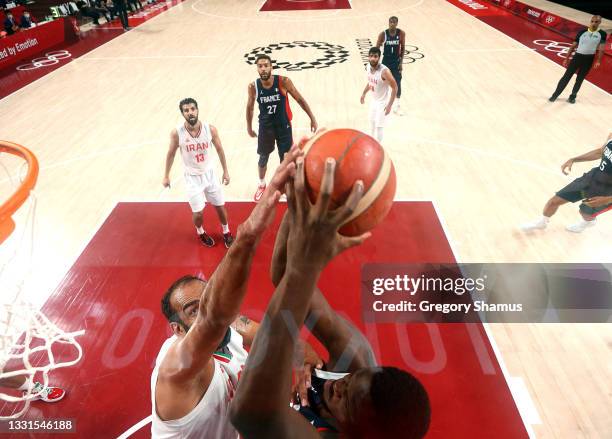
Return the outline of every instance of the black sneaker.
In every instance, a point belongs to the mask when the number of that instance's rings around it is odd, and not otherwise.
[[[223,239],[225,246],[228,250],[234,241],[234,239],[230,232],[223,234]]]
[[[576,101],[576,97],[574,96],[569,95],[571,96],[568,98],[568,102],[572,104],[574,104]]]
[[[203,245],[208,247],[212,247],[215,245],[215,241],[205,232],[202,234],[198,234],[199,238]]]
[[[557,97],[558,96],[553,96],[555,95],[551,96],[548,100],[551,102],[552,102],[556,101]]]

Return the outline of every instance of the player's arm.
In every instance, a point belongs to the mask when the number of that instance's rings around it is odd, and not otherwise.
[[[316,119],[307,102],[304,97],[300,94],[292,82],[288,77],[281,77],[281,85],[296,101],[309,117],[311,122],[311,131],[316,132],[318,125]]]
[[[405,37],[406,35],[404,31],[400,30],[399,51],[399,56],[400,60],[398,68],[398,69],[401,73],[403,69],[403,62],[405,51]]]
[[[377,41],[375,47],[379,48],[380,49],[384,42],[384,31],[382,32],[380,32],[377,38]]]
[[[567,67],[567,66],[569,62],[573,57],[576,49],[578,45],[578,41],[580,37],[581,33],[578,33],[578,34],[575,40],[568,49],[567,53],[567,57],[565,58],[563,62],[563,66]]]
[[[223,184],[229,184],[230,178],[227,166],[223,147],[219,136],[218,131],[214,126],[210,125],[211,134],[212,138],[212,142],[216,150],[223,169],[223,175],[222,180]]]
[[[594,63],[594,68],[598,68],[600,66],[601,62],[605,49],[606,40],[606,36],[605,32],[601,31],[602,37],[601,44],[598,45],[596,59]]]
[[[365,103],[365,99],[366,95],[370,89],[370,87],[369,83],[366,83],[366,85],[364,89],[360,98],[361,105]]]
[[[257,137],[256,133],[252,130],[252,123],[254,111],[254,107],[256,96],[256,91],[254,83],[250,82],[248,86],[248,98],[247,102],[246,113],[247,131],[250,137]]]
[[[579,162],[583,162],[597,160],[600,158],[603,153],[606,143],[600,147],[579,156],[571,158],[564,163],[561,168],[563,174],[567,175],[571,170],[573,163]],[[612,138],[612,133],[608,138],[606,142]]]
[[[315,288],[311,300],[307,318],[304,323],[330,354],[327,364],[327,370],[339,372],[352,372],[360,368],[375,366],[376,364],[370,344],[360,331],[348,321],[337,314],[331,307],[319,289]],[[287,238],[290,226],[290,216],[286,213],[277,232],[275,246],[273,252],[271,267],[271,281],[277,287],[285,272],[287,253]],[[301,395],[303,400],[305,395]]]
[[[165,170],[164,177],[162,183],[164,187],[170,187],[170,180],[169,176],[173,163],[179,144],[178,133],[176,129],[173,129],[170,135],[170,145],[166,155]]]
[[[198,305],[199,311],[194,323],[185,336],[177,345],[177,364],[171,366],[171,370],[166,370],[167,376],[174,377],[181,382],[201,372],[204,367],[210,364],[212,355],[223,338],[228,328],[238,316],[240,307],[247,290],[247,282],[254,253],[263,234],[275,216],[276,206],[288,177],[295,172],[295,160],[302,152],[294,146],[285,156],[283,161],[276,171],[260,202],[256,205],[247,220],[238,227],[236,239],[207,283]],[[185,307],[191,306],[188,302]]]
[[[318,436],[313,427],[293,409],[288,406],[287,396],[291,388],[292,355],[299,339],[298,335],[308,311],[318,277],[328,261],[341,251],[362,242],[369,235],[353,238],[343,237],[337,233],[338,228],[351,215],[363,193],[363,183],[357,183],[345,205],[334,211],[328,211],[333,185],[334,162],[326,163],[321,193],[316,204],[311,206],[307,196],[304,181],[303,161],[298,163],[295,184],[289,183],[288,203],[292,212],[292,226],[289,232],[287,266],[286,272],[275,291],[266,311],[261,331],[257,335],[242,375],[240,385],[231,406],[230,413],[232,422],[244,438],[277,437],[287,437],[314,438]]]
[[[382,78],[388,82],[392,90],[392,92],[387,105],[385,108],[385,114],[389,114],[391,110],[394,101],[396,97],[398,86],[389,69],[385,69],[382,73]]]

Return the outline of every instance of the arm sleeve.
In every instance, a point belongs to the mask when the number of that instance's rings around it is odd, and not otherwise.
[[[577,43],[579,43],[579,40],[582,35],[586,32],[586,29],[582,29],[584,30],[579,31],[576,36],[575,41]]]

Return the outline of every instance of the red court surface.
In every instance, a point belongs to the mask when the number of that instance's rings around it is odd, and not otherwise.
[[[259,10],[263,12],[270,11],[281,11],[304,10],[319,10],[342,9],[351,9],[350,0],[267,0]]]
[[[53,372],[52,382],[65,387],[69,392],[65,400],[53,405],[35,402],[24,418],[71,418],[76,420],[76,438],[113,438],[150,415],[150,376],[159,347],[170,332],[160,309],[160,298],[172,281],[185,274],[197,272],[209,277],[226,251],[220,244],[210,250],[197,242],[187,203],[119,203],[85,249],[42,310],[64,330],[86,329],[81,339],[85,355],[77,366]],[[434,207],[430,202],[396,202],[387,218],[363,246],[343,253],[327,267],[318,284],[333,307],[354,322],[368,337],[381,364],[397,366],[410,371],[420,378],[428,390],[432,402],[433,412],[429,438],[476,438],[516,439],[528,437],[504,377],[481,324],[363,324],[361,320],[360,271],[363,263],[454,262],[454,257]],[[275,223],[263,238],[253,262],[248,294],[242,309],[246,316],[259,320],[273,291],[268,275],[274,233],[281,218],[279,211]],[[229,222],[233,229],[249,215],[253,203],[228,203]],[[205,209],[205,224],[220,237],[214,210]],[[150,424],[133,435],[139,438],[150,437]],[[6,406],[0,407],[0,413],[6,414]]]
[[[515,15],[505,9],[498,7],[487,2],[477,3],[483,8],[475,9],[471,8],[458,0],[447,0],[447,1],[501,32],[560,65],[564,62],[564,57],[558,55],[563,48],[569,47],[573,40],[533,22]],[[598,86],[607,92],[612,94],[612,56],[604,55],[599,69],[592,69],[587,76],[586,80]],[[549,90],[544,90],[542,94],[551,95],[557,84],[549,84]],[[564,93],[568,95],[575,80],[574,76]],[[559,71],[559,80],[563,72]],[[528,80],[537,80],[537,78],[525,79]]]

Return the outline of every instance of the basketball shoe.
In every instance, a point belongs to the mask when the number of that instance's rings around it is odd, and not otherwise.
[[[254,201],[257,202],[260,200],[266,188],[266,184],[265,183],[263,184],[259,184],[256,192],[254,196]]]
[[[67,392],[63,389],[58,387],[50,386],[45,387],[41,382],[35,382],[31,393],[36,396],[32,398],[32,401],[39,400],[46,402],[57,402],[64,398]]]
[[[596,225],[596,219],[590,220],[592,221],[587,221],[583,219],[579,222],[571,225],[566,226],[566,230],[575,233],[579,233],[583,232],[586,228],[592,227]]]
[[[227,249],[229,249],[233,242],[235,240],[230,232],[223,234],[223,238],[224,244]]]
[[[203,245],[209,247],[213,247],[215,244],[215,242],[212,237],[211,237],[205,232],[203,233],[198,235],[200,240]]]

